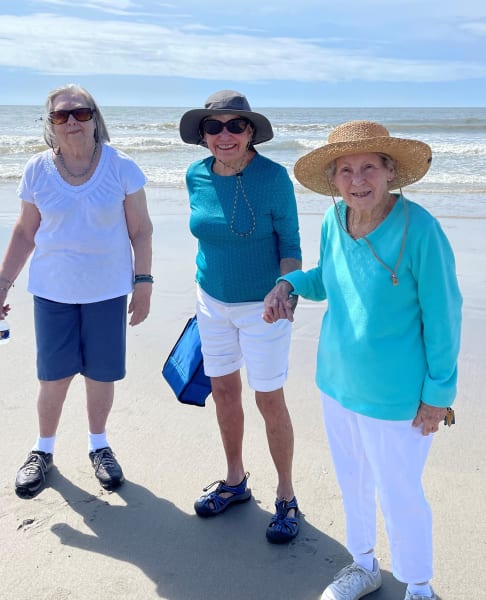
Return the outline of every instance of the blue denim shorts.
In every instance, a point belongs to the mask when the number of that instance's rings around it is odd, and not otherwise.
[[[34,320],[37,349],[37,374],[40,381],[53,381],[65,378],[79,373],[95,381],[108,382],[119,380],[125,376],[127,305],[127,295],[99,302],[82,304],[69,304],[56,302],[34,296]]]

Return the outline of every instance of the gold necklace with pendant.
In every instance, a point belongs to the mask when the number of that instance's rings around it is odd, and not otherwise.
[[[373,247],[371,243],[366,236],[363,236],[364,241],[366,242],[370,250],[375,258],[385,269],[391,273],[391,279],[394,286],[398,285],[399,283],[397,272],[401,263],[403,256],[408,228],[408,208],[402,194],[401,198],[404,206],[405,216],[405,222],[399,255],[393,269],[382,260]]]
[[[366,236],[367,235],[361,237],[366,243],[377,262],[383,266],[391,275],[391,280],[393,285],[395,286],[399,285],[399,281],[397,273],[403,257],[406,240],[408,229],[409,218],[408,217],[408,208],[402,193],[400,195],[404,207],[405,217],[405,222],[399,255],[397,260],[393,268],[386,264],[378,254],[371,243]],[[342,229],[354,240],[353,236],[349,232],[344,226],[335,201],[334,202],[337,216]]]

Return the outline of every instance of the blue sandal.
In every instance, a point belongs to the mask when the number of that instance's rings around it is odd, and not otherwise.
[[[215,491],[203,495],[195,501],[194,507],[197,514],[202,517],[207,517],[216,515],[222,512],[232,504],[246,502],[251,498],[251,490],[247,486],[247,481],[250,474],[247,472],[241,482],[235,486],[227,485],[224,480],[218,480],[203,488],[203,491],[206,492],[215,485],[219,484]],[[224,492],[232,494],[228,497],[220,496]]]
[[[266,533],[267,540],[272,543],[279,544],[288,542],[295,538],[299,530],[299,520],[300,514],[296,498],[289,501],[285,499],[275,501],[276,512],[267,528]],[[295,510],[295,517],[287,516],[290,510]]]

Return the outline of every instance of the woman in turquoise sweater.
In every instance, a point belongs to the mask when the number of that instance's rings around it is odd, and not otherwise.
[[[318,349],[316,382],[321,392],[328,439],[343,497],[347,526],[347,546],[354,562],[341,570],[322,594],[322,600],[355,600],[381,587],[381,577],[374,551],[376,533],[375,492],[379,498],[391,546],[393,574],[407,585],[405,600],[416,600],[435,597],[429,582],[432,576],[432,516],[420,481],[433,436],[455,398],[460,337],[462,299],[457,282],[453,252],[437,220],[423,208],[404,197],[401,188],[425,176],[431,161],[431,149],[423,142],[391,137],[385,127],[368,121],[353,121],[334,128],[326,145],[301,158],[295,165],[295,176],[305,187],[323,194],[342,197],[327,212],[323,219],[319,262],[314,269],[284,275],[266,298],[264,319],[271,324],[281,319],[293,320],[291,295],[329,302],[322,324]]]
[[[242,455],[244,423],[240,369],[245,364],[249,386],[255,391],[256,403],[265,421],[268,443],[277,472],[276,511],[266,531],[267,539],[273,543],[288,542],[296,536],[299,528],[299,511],[292,484],[293,431],[283,392],[283,385],[286,380],[291,329],[288,320],[268,325],[262,319],[264,297],[272,288],[277,277],[301,267],[301,253],[296,204],[293,186],[285,168],[257,153],[254,146],[273,138],[272,126],[266,117],[251,110],[246,97],[237,92],[224,90],[210,96],[203,109],[193,109],[184,114],[180,123],[180,135],[185,142],[206,146],[212,155],[189,166],[186,178],[191,210],[190,229],[199,242],[196,259],[197,317],[201,339],[205,373],[211,378],[212,393],[227,463],[226,479],[218,481],[214,491],[211,484],[195,503],[196,514],[204,518],[222,513],[231,505],[249,500],[251,496]]]

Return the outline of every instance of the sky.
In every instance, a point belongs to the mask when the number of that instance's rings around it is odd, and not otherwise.
[[[88,89],[101,106],[202,107],[208,95],[223,88],[244,92],[253,107],[486,107],[486,2],[482,0],[250,0],[235,2],[224,0],[176,0],[165,2],[144,0],[5,0],[0,3],[0,104],[43,104],[49,90],[73,81]]]

